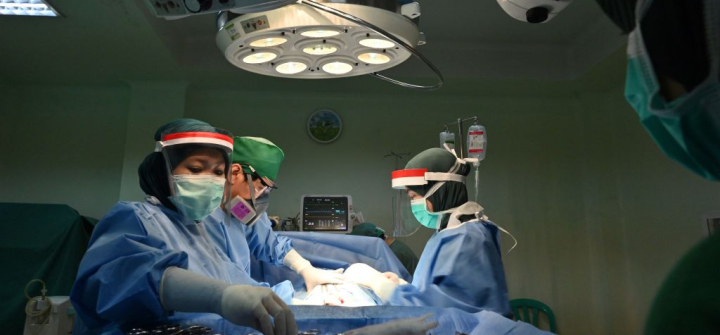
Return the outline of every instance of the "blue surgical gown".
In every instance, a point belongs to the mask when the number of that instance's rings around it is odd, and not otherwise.
[[[286,255],[293,248],[290,238],[276,234],[272,229],[270,221],[266,213],[262,214],[255,224],[247,226],[233,217],[226,223],[225,214],[221,209],[217,209],[205,221],[207,225],[207,230],[212,240],[229,256],[230,260],[234,262],[250,276],[250,263],[252,254],[257,260],[281,266]]]
[[[75,335],[96,334],[117,328],[156,322],[172,322],[184,324],[199,320],[206,319],[209,315],[205,313],[168,313],[160,303],[159,288],[163,273],[169,267],[174,266],[233,284],[257,285],[270,286],[264,283],[258,283],[249,276],[246,270],[232,260],[208,235],[205,222],[195,222],[155,202],[147,202],[118,202],[96,226],[87,251],[80,265],[77,278],[71,293],[71,300],[81,321],[76,323]],[[274,291],[286,301],[292,297],[292,286],[288,281],[273,287]]]
[[[499,235],[497,227],[489,221],[471,221],[457,227],[436,232],[427,243],[418,263],[413,278],[412,284],[398,286],[389,299],[388,304],[402,306],[418,306],[453,307],[471,313],[487,310],[507,316],[511,314],[504,271],[499,244]]]

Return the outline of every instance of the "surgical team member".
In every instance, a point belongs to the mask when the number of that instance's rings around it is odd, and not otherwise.
[[[415,306],[452,307],[472,313],[487,310],[507,316],[511,314],[499,241],[499,227],[487,219],[481,206],[474,202],[468,202],[467,191],[463,180],[470,171],[470,165],[445,149],[433,148],[424,151],[412,158],[407,164],[406,169],[393,172],[393,188],[406,188],[414,217],[424,226],[437,231],[427,243],[414,273],[412,284],[403,285],[391,274],[382,274],[376,271],[369,271],[354,277],[358,283],[371,287],[384,302],[391,305]]]
[[[350,235],[356,235],[372,237],[376,237],[381,239],[386,242],[386,243],[410,274],[414,273],[418,262],[418,258],[412,250],[404,243],[393,237],[387,237],[384,231],[373,224],[374,223],[365,222],[354,227]]]
[[[261,330],[265,334],[297,334],[297,327],[292,313],[284,302],[267,287],[250,286],[257,284],[209,239],[203,220],[221,205],[230,168],[230,157],[233,147],[232,134],[197,120],[181,119],[169,123],[159,128],[155,135],[156,152],[149,154],[138,169],[141,187],[148,197],[144,202],[118,202],[96,226],[71,293],[71,299],[79,317],[74,330],[75,335],[95,334],[154,323],[178,323],[185,324],[218,314],[233,323]]]
[[[277,265],[285,265],[301,275],[305,282],[308,292],[318,284],[342,283],[345,279],[341,269],[334,271],[323,270],[315,268],[294,249],[289,238],[275,234],[272,230],[270,221],[266,212],[269,205],[269,198],[272,190],[276,188],[275,182],[281,164],[284,159],[284,153],[278,146],[266,139],[254,137],[235,137],[231,169],[232,195],[227,210],[234,215],[227,225],[223,223],[226,216],[225,211],[219,207],[210,217],[208,223],[208,230],[211,236],[230,257],[232,261],[236,263],[249,275],[250,271],[250,254],[254,255],[256,259]]]

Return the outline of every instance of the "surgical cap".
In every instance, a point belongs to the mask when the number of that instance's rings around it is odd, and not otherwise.
[[[247,166],[248,165],[252,166],[261,177],[265,177],[274,182],[277,177],[281,164],[284,159],[284,153],[279,147],[267,139],[256,137],[234,137],[233,163],[244,165],[244,169],[247,174],[251,172]]]
[[[454,155],[445,149],[437,148],[431,148],[420,153],[411,159],[407,164],[405,169],[427,169],[428,172],[440,172],[444,173],[449,172],[458,159]],[[468,202],[467,190],[464,183],[448,181],[427,199],[433,204],[433,210],[437,212],[458,207]],[[422,196],[424,196],[438,181],[431,181],[427,184],[422,186],[410,186],[407,188]],[[468,175],[471,169],[470,165],[466,163],[456,173],[464,176]],[[443,229],[447,224],[449,215],[445,215],[440,228]]]
[[[378,228],[372,223],[367,222],[359,225],[355,226],[350,234],[353,235],[357,235],[373,237],[382,237],[385,232]]]
[[[169,199],[170,193],[169,177],[164,156],[161,152],[153,152],[148,154],[138,168],[139,183],[142,190],[148,195],[156,198],[166,207],[175,210],[176,208]],[[232,137],[231,133],[223,129],[216,128],[205,122],[193,119],[179,119],[170,122],[158,128],[154,136],[154,141],[160,141],[163,134],[186,132],[210,132],[222,134]],[[189,143],[188,146],[193,146]]]

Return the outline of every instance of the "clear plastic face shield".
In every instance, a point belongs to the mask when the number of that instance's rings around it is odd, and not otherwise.
[[[163,134],[160,141],[156,143],[156,152],[161,152],[164,157],[168,174],[170,190],[170,200],[185,217],[195,221],[201,221],[222,205],[223,201],[229,198],[230,187],[227,187],[230,173],[229,164],[233,146],[233,141],[231,137],[221,134],[210,132],[184,132]]]
[[[392,174],[392,187],[404,193],[403,195],[397,194],[394,204],[394,209],[398,210],[394,212],[395,224],[393,236],[398,237],[403,237],[412,235],[422,226],[437,230],[444,214],[450,213],[452,209],[439,212],[430,211],[427,203],[427,199],[436,192],[447,182],[465,182],[465,177],[456,173],[464,162],[459,159],[448,172],[440,173],[428,172],[427,169],[411,169],[394,171]],[[431,182],[436,182],[425,195],[419,195],[407,187],[418,186],[424,186]]]
[[[235,196],[227,205],[227,210],[236,218],[245,225],[253,225],[267,210],[270,203],[270,195],[273,189],[277,189],[277,185],[266,177],[261,177],[251,165],[243,165],[241,172],[245,176],[244,180],[249,192],[249,201],[239,195]],[[250,172],[245,172],[246,167]]]

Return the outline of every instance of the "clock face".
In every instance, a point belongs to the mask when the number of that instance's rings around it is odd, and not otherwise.
[[[330,143],[337,139],[340,135],[342,128],[342,122],[339,116],[333,111],[327,109],[323,109],[315,112],[309,117],[307,127],[309,135],[316,141],[320,143]]]

